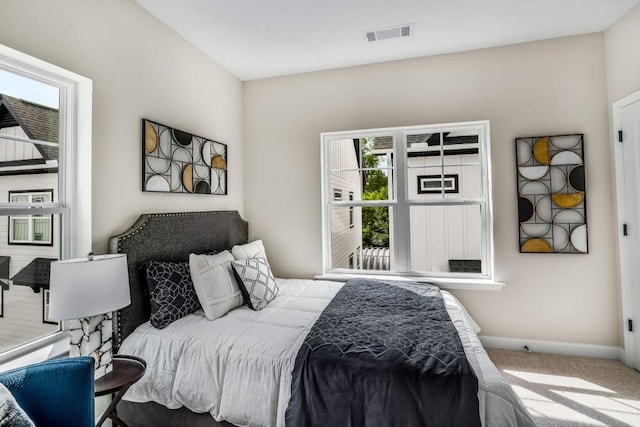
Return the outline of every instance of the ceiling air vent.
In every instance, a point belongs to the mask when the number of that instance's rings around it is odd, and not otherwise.
[[[370,42],[387,39],[401,37],[405,37],[409,36],[413,34],[413,24],[406,24],[403,25],[372,30],[365,31],[366,39]]]

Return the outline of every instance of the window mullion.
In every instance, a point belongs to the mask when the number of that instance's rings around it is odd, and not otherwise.
[[[444,186],[444,177],[445,173],[444,158],[444,132],[440,130],[439,134],[439,138],[440,146],[439,144],[440,152],[439,160],[440,166],[441,191],[440,195],[441,199],[444,201],[445,197]]]
[[[0,215],[17,216],[23,215],[24,216],[36,215],[59,214],[69,214],[69,208],[60,206],[42,207],[38,206],[30,207],[16,207],[4,205],[0,205]]]
[[[396,271],[407,272],[410,268],[410,206],[407,202],[408,184],[408,168],[406,167],[407,161],[407,137],[405,132],[396,132],[393,136],[393,140],[395,152],[396,204],[392,207],[391,211],[393,215],[393,233],[390,237],[393,242],[392,246],[394,249],[394,263]]]
[[[323,243],[323,271],[326,271],[331,265],[331,217],[330,213],[331,205],[331,198],[329,198],[328,193],[330,186],[330,174],[328,166],[330,163],[328,159],[329,153],[329,139],[321,136],[321,164],[322,186],[321,203],[322,201],[322,215],[323,233],[322,237]]]
[[[492,261],[483,263],[482,274],[493,277],[494,273],[493,255],[494,255],[493,229],[491,169],[490,134],[490,128],[488,122],[485,127],[480,128],[479,142],[482,182],[482,194],[483,204],[481,205],[482,221],[482,245],[481,247],[483,259]]]
[[[30,216],[28,220],[28,225],[27,242],[33,243],[34,239],[34,225],[35,217],[31,216]]]

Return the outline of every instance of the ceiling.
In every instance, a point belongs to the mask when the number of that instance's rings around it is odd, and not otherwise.
[[[478,49],[565,36],[603,31],[637,4],[639,0],[265,0],[134,0],[140,5],[240,79],[250,80],[276,76]],[[404,24],[413,24],[413,36],[368,42],[365,36],[365,30],[386,28]]]

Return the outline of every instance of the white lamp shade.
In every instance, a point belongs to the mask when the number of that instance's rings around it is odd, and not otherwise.
[[[87,258],[58,261],[51,263],[50,282],[50,302],[49,319],[56,320],[78,319],[106,313],[122,308],[130,304],[129,281],[126,254],[94,256],[92,261]]]

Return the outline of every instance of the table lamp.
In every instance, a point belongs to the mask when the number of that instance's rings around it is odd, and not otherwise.
[[[95,378],[99,378],[112,370],[112,325],[113,312],[130,304],[129,281],[126,254],[94,256],[91,252],[87,258],[58,261],[51,263],[50,280],[50,303],[49,320],[69,320],[70,352],[71,357],[90,355],[96,359],[96,366]]]

